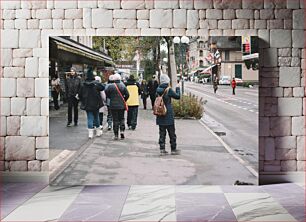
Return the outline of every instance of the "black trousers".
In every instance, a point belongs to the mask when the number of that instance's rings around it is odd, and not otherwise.
[[[159,128],[159,141],[160,149],[163,150],[165,149],[166,135],[167,131],[170,138],[171,151],[172,151],[176,150],[177,146],[176,139],[177,138],[175,132],[175,125],[165,125],[167,126],[160,125]]]
[[[233,87],[233,95],[235,95],[235,87]]]
[[[58,98],[59,94],[57,91],[51,91],[52,99],[53,97],[54,107],[57,111],[59,108]]]
[[[144,109],[148,108],[147,107],[147,97],[143,97],[145,98],[142,98]]]
[[[112,109],[111,111],[113,122],[113,131],[116,137],[117,135],[118,137],[119,131],[119,127],[122,134],[125,130],[125,126],[124,115],[125,110],[124,109],[120,110],[116,110]]]
[[[99,118],[100,126],[103,126],[103,113],[99,113]]]
[[[74,123],[78,123],[78,100],[73,96],[69,97],[68,98],[68,123],[71,123],[72,121],[72,108],[74,112]]]
[[[138,106],[129,106],[128,108],[127,121],[127,125],[133,129],[135,129],[137,125],[138,110]]]
[[[154,94],[150,94],[150,98],[152,106],[152,110],[153,109],[156,98],[156,95]]]
[[[109,107],[108,105],[107,109],[108,107],[107,120],[108,127],[112,127],[112,116],[111,111]]]

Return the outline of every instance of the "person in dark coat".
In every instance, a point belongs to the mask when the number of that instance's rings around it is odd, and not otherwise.
[[[140,86],[141,96],[143,103],[144,108],[146,111],[147,107],[147,99],[149,94],[148,89],[147,83],[146,80],[142,80],[142,82]]]
[[[155,80],[151,80],[153,79],[149,80],[148,84],[147,88],[148,86],[148,90],[152,106],[152,110],[155,102],[156,96],[156,90],[158,86],[158,82]]]
[[[121,81],[121,76],[118,74],[114,74],[113,79],[114,83],[113,83],[109,85],[108,86],[105,91],[107,98],[109,98],[110,102],[109,107],[110,108],[113,120],[113,124],[114,140],[118,140],[119,130],[120,127],[120,133],[121,139],[125,138],[124,134],[125,128],[124,116],[125,110],[126,101],[127,101],[129,97],[129,93],[126,87]],[[118,92],[119,89],[120,93]],[[118,90],[117,89],[118,86]]]
[[[68,118],[67,127],[71,126],[72,120],[72,108],[74,111],[74,125],[77,126],[78,124],[78,103],[79,99],[78,95],[81,87],[81,79],[78,75],[77,77],[76,69],[73,67],[72,66],[71,71],[69,77],[67,78],[65,82],[65,86],[66,98],[68,102]]]
[[[108,98],[106,98],[107,112],[107,118],[108,130],[109,132],[112,128],[112,123],[113,123],[110,107],[109,108],[110,104],[110,99]],[[107,83],[105,87],[105,91],[106,90],[108,86],[112,84],[114,82],[113,79],[114,75],[112,75],[114,74],[110,75]]]
[[[97,81],[96,81],[91,68],[90,67],[87,73],[86,79],[80,91],[79,97],[81,101],[81,109],[85,110],[87,114],[88,135],[90,139],[94,137],[94,131],[96,131],[96,136],[101,136],[102,134],[102,130],[100,129],[99,114],[99,110],[102,106],[103,105],[101,96],[100,92],[104,90],[105,86]]]
[[[159,139],[160,151],[161,155],[165,155],[168,153],[165,149],[166,135],[167,131],[170,138],[171,152],[172,155],[176,155],[180,153],[180,152],[177,148],[175,129],[174,114],[173,108],[171,103],[171,99],[180,99],[180,88],[176,86],[176,91],[174,92],[172,88],[170,86],[170,79],[167,74],[162,74],[160,77],[160,84],[157,89],[157,95],[161,96],[165,92],[164,97],[163,95],[163,100],[167,109],[167,112],[165,116],[157,116],[156,119],[156,123],[159,127]]]

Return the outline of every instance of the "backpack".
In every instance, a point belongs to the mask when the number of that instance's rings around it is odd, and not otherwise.
[[[153,110],[153,114],[157,116],[165,116],[167,113],[167,109],[164,102],[163,97],[166,93],[167,92],[169,91],[169,87],[167,88],[166,88],[162,95],[158,95],[158,96],[155,101],[154,104]]]

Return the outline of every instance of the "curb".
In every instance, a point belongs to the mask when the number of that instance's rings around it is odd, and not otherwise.
[[[202,119],[198,122],[203,126],[218,140],[231,155],[237,160],[253,175],[257,178],[259,178],[259,175],[257,171],[251,167],[249,163],[248,162],[244,160],[236,154],[232,148],[219,136],[206,125]]]
[[[64,160],[64,162],[53,171],[51,172],[50,170],[49,179],[51,185],[57,178],[70,164],[81,154],[93,143],[94,139],[91,139],[81,146],[80,149],[73,154],[68,156],[68,158]],[[61,153],[65,151],[63,149],[63,151]],[[58,155],[55,157],[56,158]]]

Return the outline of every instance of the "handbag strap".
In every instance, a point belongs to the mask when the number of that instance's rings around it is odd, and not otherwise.
[[[114,83],[115,86],[118,92],[124,103],[125,105],[126,103],[126,102],[123,96],[116,83]]]

